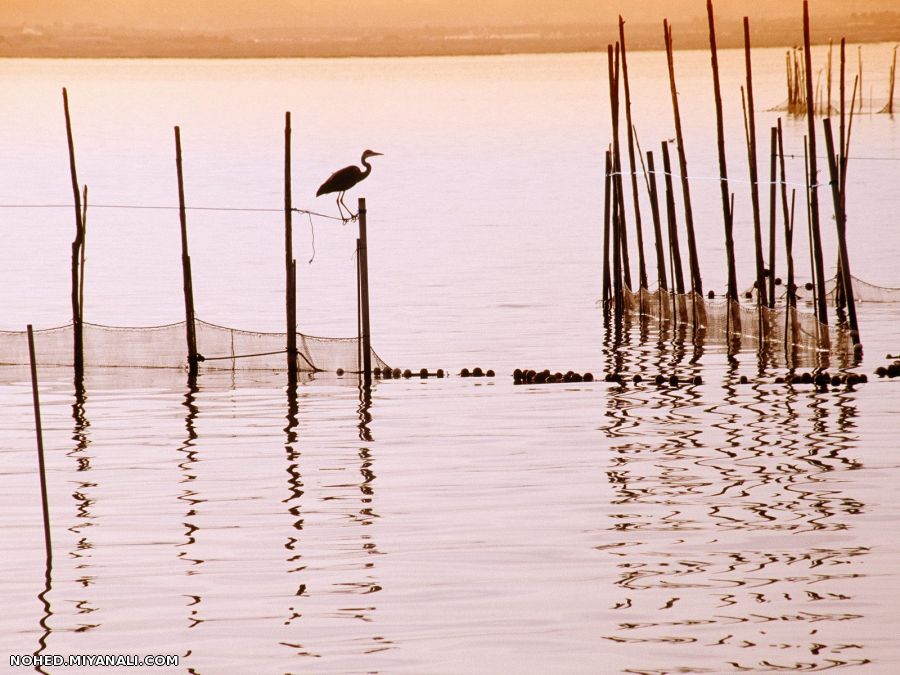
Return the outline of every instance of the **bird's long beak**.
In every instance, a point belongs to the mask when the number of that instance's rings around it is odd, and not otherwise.
[[[370,151],[370,154],[374,156],[383,156],[383,153],[372,151]]]

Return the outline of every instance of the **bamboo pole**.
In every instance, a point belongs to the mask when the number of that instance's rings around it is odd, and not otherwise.
[[[815,284],[817,288],[817,305],[819,321],[824,325],[828,325],[824,271],[820,230],[818,195],[818,177],[816,149],[815,120],[815,113],[812,98],[812,66],[810,40],[810,29],[808,0],[804,0],[803,7],[804,39],[804,49],[806,76],[809,178],[810,188],[808,195],[810,210],[810,222],[813,253],[815,269]]]
[[[174,126],[175,136],[176,166],[178,189],[182,262],[184,303],[185,307],[186,335],[188,355],[189,378],[195,378],[198,370],[198,363],[194,304],[191,266],[189,254],[187,232],[186,207],[184,188],[181,138],[179,126]]]
[[[604,203],[603,259],[602,294],[604,309],[608,309],[611,297],[610,261],[609,259],[610,243],[611,192],[611,173],[612,169],[611,150],[606,150],[605,155]]]
[[[28,324],[27,329],[31,374],[37,448],[42,507],[45,547],[48,567],[52,560],[52,549],[47,486],[40,406],[36,359],[32,324]]]
[[[770,137],[770,171],[769,212],[769,263],[767,279],[768,285],[768,299],[770,308],[774,308],[775,304],[776,252],[777,190],[777,128],[772,126]]]
[[[85,183],[83,187],[82,208],[82,241],[80,255],[79,278],[79,303],[80,315],[83,323],[84,315],[84,285],[85,277],[86,245],[87,216],[88,206],[88,187]]]
[[[82,379],[84,371],[82,309],[80,302],[81,274],[80,268],[81,250],[84,232],[82,216],[81,197],[77,175],[72,127],[68,101],[67,88],[62,88],[69,157],[70,171],[74,200],[76,227],[76,235],[72,245],[72,269],[71,276],[72,280],[71,297],[73,320],[73,362],[76,379]]]
[[[671,164],[667,142],[662,142],[662,147],[666,194],[667,220],[670,251],[673,263],[675,291],[682,296],[685,292],[685,287],[678,235],[673,184],[671,172]]]
[[[658,281],[658,287],[661,293],[668,290],[668,282],[666,273],[665,262],[658,193],[653,153],[649,150],[647,154],[648,178],[648,190],[650,198],[655,240],[655,249],[657,265]]]
[[[285,112],[284,198],[285,220],[285,258],[286,280],[286,332],[287,342],[286,349],[289,380],[292,383],[296,381],[298,364],[296,308],[296,268],[293,256],[292,231],[292,209],[291,150],[291,112]]]
[[[897,46],[895,46],[893,52],[893,61],[890,69],[889,88],[889,93],[887,107],[887,113],[893,115],[893,105],[895,85],[896,66],[897,58]]]
[[[624,21],[620,14],[619,19],[619,32],[621,48],[621,68],[625,99],[625,111],[627,126],[627,135],[629,164],[631,179],[632,196],[638,253],[639,277],[639,289],[648,289],[648,284],[643,241],[641,212],[640,210],[635,155],[634,131],[631,112],[631,103],[625,42]]]
[[[843,165],[843,156],[835,156],[835,149],[831,124],[831,120],[826,118],[823,122],[831,181],[837,231],[839,252],[844,294],[847,309],[852,341],[855,346],[860,344],[859,330],[852,287],[852,276],[849,261],[846,238],[846,214],[840,188],[840,172],[839,163]]]
[[[733,234],[733,214],[730,204],[730,198],[725,151],[724,126],[718,64],[715,27],[712,0],[707,0],[707,7],[712,70],[713,74],[717,127],[718,153],[720,176],[720,184],[724,221],[726,257],[728,272],[728,287],[726,295],[728,301],[736,304],[732,311],[734,315],[733,328],[736,332],[740,332],[740,317],[737,305],[738,299],[738,290],[736,277]]]
[[[362,327],[361,286],[360,237],[356,238],[356,281],[357,303],[357,372],[361,375],[363,371],[362,360],[362,346],[363,338]]]
[[[830,116],[832,109],[832,70],[833,40],[829,38],[829,43],[827,67],[827,102],[826,115]]]
[[[665,19],[663,24],[672,103],[675,125],[678,156],[684,207],[692,290],[701,297],[703,293],[703,286],[700,273],[699,262],[694,231],[694,225],[685,147],[682,129],[675,77],[674,65],[672,31],[671,27]]]
[[[748,17],[743,17],[746,79],[745,132],[747,137],[748,157],[751,186],[751,200],[753,216],[757,280],[757,302],[760,307],[768,306],[768,293],[762,242],[761,227],[761,215],[758,180],[758,165],[752,71],[750,33]]]
[[[621,250],[621,260],[623,279],[623,285],[632,290],[630,263],[629,259],[624,200],[624,190],[622,176],[621,152],[619,138],[619,115],[620,45],[616,42],[614,56],[612,46],[608,47],[608,53],[610,64],[610,90],[613,137],[613,177],[618,203],[618,208],[614,209],[614,216],[619,233],[618,244]]]
[[[363,378],[366,385],[370,385],[372,380],[371,362],[370,329],[369,289],[368,280],[367,241],[367,211],[365,198],[358,198],[358,205],[360,285],[361,305],[362,340],[362,358]]]

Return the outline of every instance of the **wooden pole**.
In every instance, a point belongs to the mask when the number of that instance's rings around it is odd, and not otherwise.
[[[624,200],[624,190],[622,176],[621,153],[619,138],[619,97],[620,45],[616,43],[614,54],[612,46],[608,47],[611,104],[613,139],[613,178],[619,207],[613,211],[619,233],[618,244],[621,251],[621,261],[624,286],[632,290],[630,263],[628,249]]]
[[[893,114],[893,105],[895,85],[896,66],[897,56],[897,46],[895,46],[893,52],[893,61],[890,69],[888,102],[886,107],[888,114]]]
[[[292,209],[291,152],[291,112],[285,112],[285,121],[284,199],[285,219],[285,258],[286,280],[286,323],[287,343],[286,348],[288,373],[291,384],[296,381],[298,364],[296,308],[296,272],[295,261],[293,257],[292,230]]]
[[[829,39],[828,59],[827,66],[827,107],[825,111],[826,116],[830,116],[832,108],[832,82],[833,40]]]
[[[776,251],[777,192],[777,127],[772,127],[770,137],[770,152],[771,156],[770,167],[769,216],[769,262],[767,279],[769,307],[773,309],[775,305]]]
[[[82,242],[80,254],[79,293],[79,303],[80,315],[83,323],[84,315],[84,289],[85,273],[86,251],[86,236],[87,222],[88,200],[88,187],[85,183],[83,187],[82,210]]]
[[[721,91],[719,76],[715,27],[712,0],[707,0],[707,5],[711,58],[714,86],[717,128],[718,152],[720,175],[720,184],[724,221],[726,257],[728,272],[728,286],[726,294],[727,300],[735,305],[733,309],[733,328],[736,332],[740,332],[740,320],[739,309],[736,305],[738,299],[738,291],[735,267],[733,232],[733,219],[727,173],[727,166],[725,154],[724,124],[723,117]]]
[[[605,155],[604,208],[603,257],[603,270],[602,285],[603,291],[602,295],[604,308],[607,310],[611,297],[610,261],[609,259],[610,243],[611,192],[611,173],[612,169],[611,150],[606,150]]]
[[[748,143],[748,157],[751,187],[751,198],[753,217],[757,280],[757,299],[759,307],[768,306],[768,292],[763,251],[761,229],[761,215],[758,178],[758,166],[752,72],[749,18],[744,16],[743,21],[746,77],[746,113],[747,123],[745,127]]]
[[[817,305],[819,321],[824,325],[828,325],[824,270],[820,229],[818,195],[818,177],[816,149],[815,120],[815,113],[812,95],[812,70],[808,0],[804,0],[803,7],[804,37],[804,48],[806,79],[808,134],[808,153],[810,185],[809,199],[810,213],[810,224],[815,270],[815,284],[817,288]]]
[[[648,190],[650,199],[654,230],[656,259],[657,263],[658,283],[659,291],[664,292],[668,290],[668,282],[666,272],[662,233],[658,193],[653,153],[650,151],[647,152],[648,180]]]
[[[49,565],[52,560],[52,549],[48,499],[42,430],[35,350],[32,325],[28,324],[27,329],[32,385],[33,401],[38,458],[40,487],[41,491],[44,535],[47,560]]]
[[[636,240],[638,251],[639,277],[639,289],[648,289],[648,284],[643,242],[641,213],[639,203],[638,185],[636,168],[634,132],[632,121],[630,91],[627,66],[624,26],[624,20],[620,14],[619,19],[619,30],[621,49],[621,64],[625,98],[625,111],[628,130],[627,131],[628,151],[636,234]]]
[[[673,184],[671,173],[671,163],[667,143],[663,141],[662,146],[666,193],[667,218],[669,242],[673,263],[675,291],[679,294],[685,294],[685,287],[678,236]]]
[[[846,239],[846,214],[840,188],[840,171],[838,163],[844,159],[835,155],[835,149],[831,124],[831,120],[826,118],[823,122],[824,127],[835,214],[837,229],[841,274],[843,283],[844,299],[846,303],[851,332],[851,338],[854,345],[860,345],[860,340],[852,286],[852,278]]]
[[[689,261],[693,291],[701,297],[703,293],[703,287],[696,244],[687,165],[684,141],[677,95],[674,67],[672,29],[665,19],[663,24],[671,94],[675,125],[678,155],[685,215]]]
[[[192,274],[188,246],[185,196],[184,189],[181,136],[179,127],[175,126],[176,169],[177,173],[181,244],[183,279],[183,287],[186,327],[186,336],[188,355],[189,377],[196,378],[198,369],[195,316],[192,283]]]
[[[362,360],[363,348],[362,350],[363,334],[362,330],[361,283],[360,239],[357,236],[356,243],[356,280],[357,302],[357,371],[361,376],[363,372]]]
[[[72,245],[72,278],[71,299],[73,319],[73,331],[74,335],[73,344],[73,362],[76,379],[82,379],[84,369],[83,346],[82,308],[80,302],[81,275],[80,266],[81,252],[84,230],[82,216],[81,195],[77,175],[72,127],[68,101],[67,88],[62,88],[69,157],[70,171],[74,199],[76,226],[76,235]]]
[[[369,288],[368,281],[366,203],[365,198],[358,198],[359,248],[360,282],[362,334],[362,346],[363,354],[362,363],[364,383],[369,386],[372,380],[371,361],[370,330]]]

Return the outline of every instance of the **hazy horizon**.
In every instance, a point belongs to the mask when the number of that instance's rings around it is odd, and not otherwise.
[[[263,2],[248,0],[196,0],[189,4],[180,0],[94,0],[6,0],[0,7],[0,25],[34,24],[93,25],[109,28],[164,30],[197,30],[239,33],[245,30],[276,27],[286,29],[346,28],[356,30],[371,28],[415,29],[420,28],[610,23],[620,14],[633,23],[657,22],[666,17],[675,23],[705,17],[706,3],[702,0],[645,0],[638,9],[634,3],[620,0],[572,0],[548,13],[545,3],[534,0],[459,0],[451,4],[440,0],[360,0],[338,3],[327,0],[270,0]],[[784,19],[802,16],[802,1],[759,0],[749,3],[743,0],[718,0],[715,4],[716,15],[724,20],[745,15],[759,19]],[[844,0],[814,0],[810,8],[813,18],[840,18],[858,14],[899,10],[895,0],[864,0],[848,3]]]

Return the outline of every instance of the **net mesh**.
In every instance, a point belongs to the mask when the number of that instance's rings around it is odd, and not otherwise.
[[[150,327],[115,327],[83,323],[83,350],[85,367],[188,368],[186,322]],[[286,370],[286,333],[268,333],[239,330],[196,320],[197,350],[204,359],[199,365],[201,369],[234,370]],[[350,372],[359,372],[359,339],[319,337],[297,333],[297,366],[300,371],[317,372],[334,372],[340,369]],[[39,364],[49,366],[73,366],[74,332],[72,323],[61,327],[34,331],[36,359]],[[26,332],[0,331],[0,365],[21,365],[30,363]],[[388,365],[372,350],[372,367],[384,368]]]
[[[851,276],[854,300],[858,303],[900,303],[900,288],[883,287],[869,283],[855,276]],[[836,276],[826,280],[826,298],[829,303],[835,304],[838,297],[838,278]],[[813,290],[805,288],[805,284],[801,284],[796,292],[797,301],[814,302]],[[752,287],[746,289],[741,295],[746,298],[756,300],[756,289]],[[784,299],[786,295],[786,289],[780,284],[777,291],[779,299]]]
[[[770,348],[774,347],[808,355],[824,352],[851,354],[854,347],[847,329],[824,326],[812,314],[782,305],[775,308],[759,307],[754,304],[723,300],[708,300],[694,293],[679,294],[660,290],[634,292],[626,287],[623,291],[624,310],[630,314],[641,314],[656,321],[687,325],[698,332],[698,336],[704,343],[729,345],[739,340],[741,350]]]

